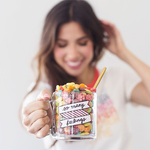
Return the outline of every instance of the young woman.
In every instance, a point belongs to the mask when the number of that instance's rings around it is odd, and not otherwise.
[[[121,36],[115,25],[103,20],[99,20],[94,13],[90,5],[86,1],[66,0],[59,3],[50,11],[46,17],[42,35],[40,49],[36,57],[37,62],[38,74],[35,84],[32,85],[30,91],[26,97],[23,106],[23,123],[29,133],[33,134],[38,138],[43,138],[45,144],[45,148],[51,147],[51,149],[62,150],[60,149],[71,150],[79,149],[94,150],[102,149],[105,150],[132,150],[132,145],[131,136],[126,121],[125,105],[128,101],[135,102],[142,105],[150,106],[150,68],[131,53],[124,44]],[[133,68],[132,72],[126,69],[116,68],[108,68],[106,73],[97,89],[98,101],[98,136],[96,140],[91,142],[74,142],[56,141],[48,134],[52,123],[52,112],[51,107],[48,102],[39,100],[46,100],[50,99],[52,93],[55,89],[56,85],[62,85],[68,82],[83,83],[89,86],[93,86],[102,69],[96,68],[96,63],[102,56],[104,49],[102,48],[107,48],[112,53],[131,66]]]

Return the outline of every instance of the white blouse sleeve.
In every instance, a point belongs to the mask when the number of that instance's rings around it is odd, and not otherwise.
[[[124,76],[125,80],[124,78],[125,84],[125,93],[127,102],[129,102],[131,99],[131,94],[133,90],[136,86],[136,85],[142,81],[138,74],[133,70],[129,69],[125,69],[124,72]]]

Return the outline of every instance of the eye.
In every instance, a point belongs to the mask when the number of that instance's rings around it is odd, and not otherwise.
[[[66,46],[66,44],[58,44],[58,47],[62,48]]]
[[[82,46],[86,46],[88,41],[84,41],[86,42],[80,42],[79,45]]]

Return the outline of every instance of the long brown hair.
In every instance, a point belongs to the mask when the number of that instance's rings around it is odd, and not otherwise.
[[[32,90],[28,93],[28,94],[35,90],[38,85],[43,73],[45,74],[47,79],[49,83],[52,87],[52,91],[54,91],[57,84],[58,85],[62,85],[68,82],[72,82],[72,81],[76,82],[76,78],[66,73],[64,69],[59,66],[56,62],[54,58],[53,51],[57,38],[60,26],[65,23],[72,21],[78,22],[81,26],[83,30],[92,40],[94,44],[93,51],[94,51],[94,55],[93,59],[91,63],[96,63],[100,59],[104,45],[103,38],[104,40],[104,30],[102,24],[98,18],[96,16],[92,8],[88,2],[81,0],[64,0],[59,3],[53,7],[47,15],[45,21],[43,30],[41,38],[40,47],[39,51],[34,59],[37,63],[38,75],[37,73],[36,83]]]

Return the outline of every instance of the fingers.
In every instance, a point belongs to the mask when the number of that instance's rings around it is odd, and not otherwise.
[[[38,137],[42,137],[46,136],[53,122],[53,114],[51,106],[48,100],[52,97],[51,96],[50,93],[46,90],[42,90],[37,97],[37,100],[28,104],[23,110],[24,120],[23,118],[23,123],[27,129],[28,132],[33,134]]]
[[[37,100],[48,100],[52,97],[51,96],[48,90],[42,90],[39,95],[38,94]]]
[[[44,110],[48,110],[50,106],[50,103],[47,101],[36,101],[32,102],[26,106],[23,110],[23,115],[26,116],[30,115],[31,113],[37,110],[41,110],[39,109]]]
[[[45,125],[45,126],[36,133],[35,134],[36,137],[39,138],[46,137],[44,136],[48,135],[50,128],[48,124]]]
[[[37,110],[35,111],[28,116],[25,116],[24,121],[24,125],[29,126],[30,126],[37,120],[46,116],[47,116],[47,111],[43,110]]]
[[[35,134],[36,132],[42,128],[47,124],[51,121],[50,120],[48,116],[47,116],[43,118],[41,118],[37,120],[29,127],[27,128],[29,129],[27,129],[29,133]]]

